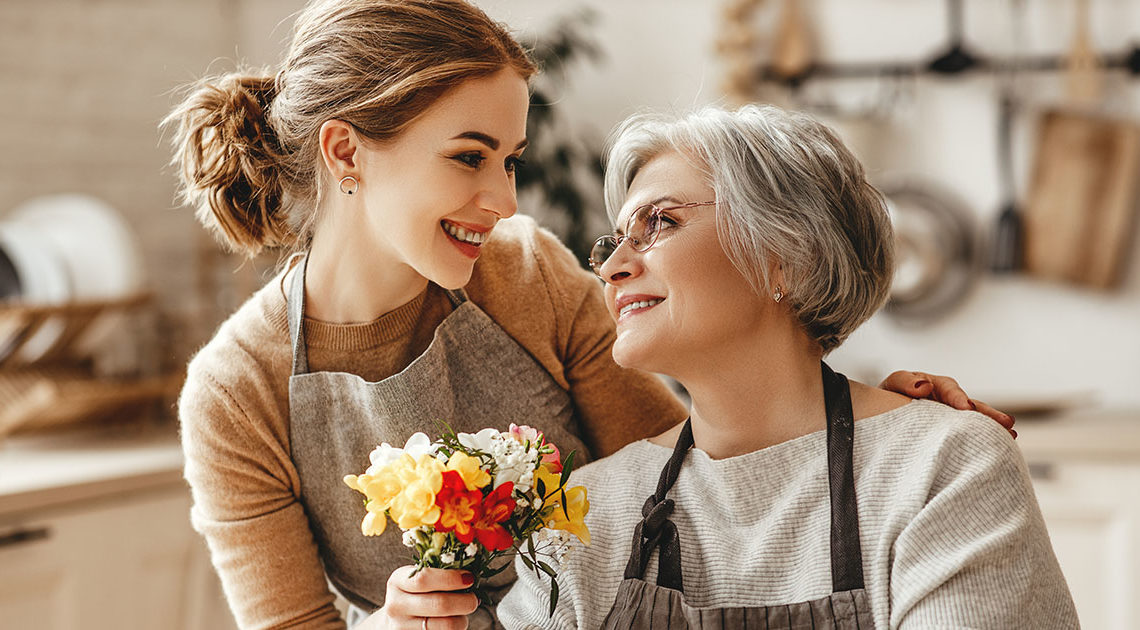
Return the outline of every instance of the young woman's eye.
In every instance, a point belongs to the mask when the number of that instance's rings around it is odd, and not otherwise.
[[[515,173],[522,166],[527,163],[522,158],[515,156],[511,156],[506,159],[505,164],[506,171],[509,173]]]
[[[451,158],[471,168],[479,168],[486,159],[483,155],[477,152],[473,152],[471,153],[463,153]]]

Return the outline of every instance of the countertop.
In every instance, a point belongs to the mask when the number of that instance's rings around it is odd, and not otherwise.
[[[1102,461],[1111,460],[1140,462],[1140,409],[1083,408],[1068,410],[1046,415],[1029,415],[1018,417],[1014,428],[1019,433],[1016,441],[1027,460],[1053,457],[1061,457]]]
[[[183,456],[174,426],[132,426],[109,429],[104,427],[48,434],[10,436],[0,442],[0,517],[27,511],[64,505],[72,502],[185,484],[182,478]]]

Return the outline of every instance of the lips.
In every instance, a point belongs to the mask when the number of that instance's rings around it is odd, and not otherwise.
[[[440,221],[440,226],[451,242],[461,253],[470,258],[478,258],[481,248],[487,241],[494,226],[478,226],[471,224],[462,224],[444,219]]]
[[[617,298],[615,304],[619,319],[631,314],[643,312],[663,302],[665,299],[659,296],[647,295],[625,295]]]

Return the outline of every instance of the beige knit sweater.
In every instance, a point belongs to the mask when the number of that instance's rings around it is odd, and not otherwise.
[[[284,294],[288,275],[284,271],[246,302],[191,361],[179,405],[186,478],[193,493],[192,524],[205,536],[231,608],[242,628],[301,626],[308,628],[343,628],[301,503],[298,474],[290,458],[288,384],[291,356]],[[598,455],[607,455],[635,440],[660,432],[685,418],[685,408],[656,377],[617,367],[610,355],[614,334],[597,279],[578,265],[571,253],[530,218],[519,216],[500,222],[478,261],[467,289],[469,297],[540,363],[572,397],[585,443]],[[432,284],[421,296],[370,323],[338,325],[305,319],[310,370],[351,372],[373,382],[399,372],[427,348],[436,327],[452,311],[447,296]]]
[[[1079,627],[1074,605],[1056,559],[1022,457],[1005,429],[981,414],[955,410],[931,401],[917,401],[855,423],[854,470],[865,585],[877,629],[1071,630]],[[813,600],[831,593],[830,512],[825,431],[820,431],[738,457],[714,460],[698,449],[691,450],[668,497],[677,502],[671,518],[679,530],[685,600],[695,608],[773,605]],[[573,473],[570,484],[586,486],[591,507],[586,519],[593,540],[588,548],[577,544],[563,564],[558,578],[561,594],[553,619],[547,616],[549,581],[516,562],[519,580],[497,609],[505,628],[597,629],[615,601],[644,501],[654,490],[672,449],[641,441]],[[655,584],[659,559],[655,551],[645,578]]]

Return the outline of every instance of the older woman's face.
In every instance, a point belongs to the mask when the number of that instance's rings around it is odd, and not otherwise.
[[[759,325],[767,308],[726,256],[717,234],[714,205],[665,211],[658,241],[647,251],[639,254],[625,241],[599,270],[606,282],[607,306],[618,327],[613,353],[619,365],[675,376],[730,347],[741,335]],[[616,224],[624,227],[632,210],[649,203],[664,207],[716,199],[703,174],[682,155],[673,151],[653,158],[637,173]]]

